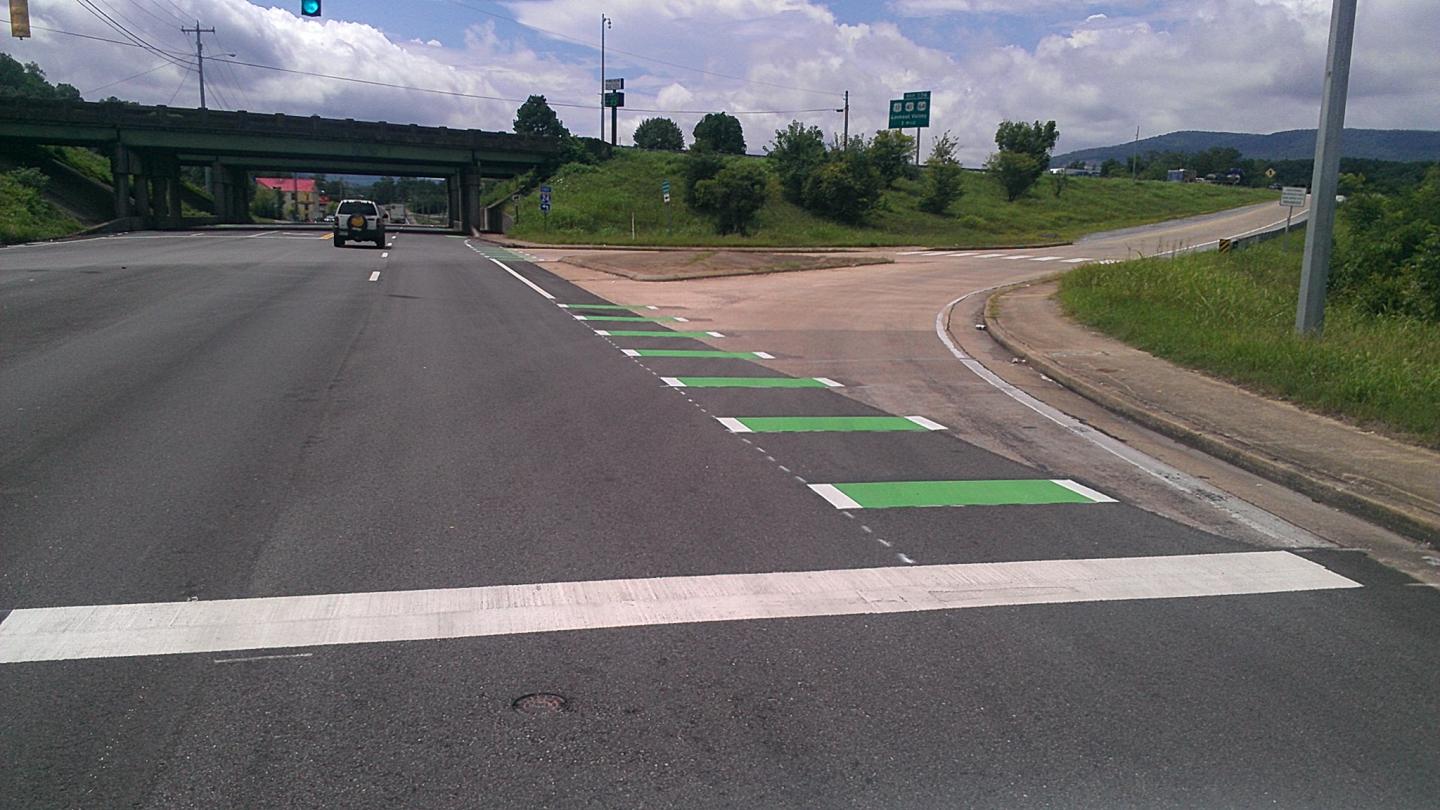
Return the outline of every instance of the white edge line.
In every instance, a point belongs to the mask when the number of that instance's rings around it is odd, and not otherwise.
[[[758,358],[763,359],[776,359],[773,355],[766,352],[761,351],[757,351],[752,353]]]
[[[638,350],[630,349],[621,349],[623,354],[628,357],[636,357],[640,356],[640,352]]]
[[[752,433],[753,431],[735,418],[727,417],[714,417],[732,433]]]
[[[560,303],[556,306],[563,309],[568,309],[575,308],[570,304]]]
[[[844,387],[842,384],[832,379],[824,377],[815,377],[814,380],[830,388]]]
[[[660,308],[659,307],[652,305],[645,305],[645,309],[652,311],[658,310]]]
[[[678,322],[682,323],[689,322],[689,319],[679,316],[673,317],[673,322]]]
[[[590,320],[589,317],[582,315],[576,315],[572,314],[572,318],[581,321],[586,321]]]
[[[608,337],[611,333],[607,330],[595,330],[595,334],[600,336],[604,336]]]
[[[839,490],[834,484],[808,484],[809,488],[837,509],[858,509],[863,508],[860,504]]]
[[[932,431],[945,430],[947,427],[922,416],[907,416],[906,419],[920,426]]]
[[[555,300],[555,296],[546,291],[497,259],[491,257],[487,257],[491,261],[536,292],[540,294],[547,299],[553,301]]]
[[[1052,482],[1067,489],[1091,500],[1096,503],[1114,503],[1118,501],[1097,491],[1069,479],[1052,479]]]
[[[381,275],[380,271],[373,271],[368,280],[368,281],[373,282],[378,281]]]
[[[718,338],[722,338],[726,336],[722,333],[717,331],[707,331],[706,334],[711,337]]]
[[[679,378],[673,377],[660,377],[661,381],[670,387],[679,388],[686,387],[686,383]]]

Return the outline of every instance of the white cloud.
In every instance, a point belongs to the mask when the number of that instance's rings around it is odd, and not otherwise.
[[[1006,43],[992,30],[960,27],[942,49],[917,44],[894,22],[845,23],[811,0],[610,0],[609,74],[627,78],[627,107],[620,116],[622,139],[652,110],[781,111],[741,117],[750,149],[756,152],[793,117],[837,133],[842,90],[851,90],[851,133],[869,133],[885,125],[886,102],[907,90],[933,90],[934,130],[953,130],[966,163],[976,165],[992,149],[995,124],[1002,119],[1056,119],[1062,131],[1061,150],[1129,140],[1138,124],[1146,136],[1178,129],[1261,131],[1314,127],[1328,28],[1328,0],[1121,0],[1086,18],[1092,3],[1032,0],[1005,3],[1049,13],[1032,48]],[[573,132],[598,135],[598,52],[492,21],[469,28],[460,47],[392,38],[372,26],[335,19],[301,20],[288,10],[255,6],[244,0],[191,0],[189,9],[219,32],[207,47],[238,52],[242,61],[517,101],[439,95],[207,63],[212,105],[232,108],[509,130],[519,98],[544,93]],[[1440,15],[1410,0],[1368,0],[1359,10],[1348,122],[1352,126],[1440,129],[1440,84],[1434,81],[1433,43],[1440,40]],[[41,64],[51,78],[91,91],[161,63],[143,51],[38,32],[30,41],[0,39],[0,51]],[[588,42],[598,39],[599,12],[589,0],[510,3],[519,20]],[[119,95],[148,103],[195,104],[195,78],[168,66],[89,96]],[[74,3],[35,8],[35,25],[113,36]],[[183,54],[188,44],[175,30],[135,15],[156,43]],[[979,8],[991,0],[908,0],[907,8]],[[688,135],[701,113],[669,113]],[[709,71],[699,72],[637,58],[621,51]]]

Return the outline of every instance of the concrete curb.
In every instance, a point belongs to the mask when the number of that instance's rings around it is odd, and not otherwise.
[[[1342,482],[1315,474],[1283,459],[1266,454],[1247,444],[1201,430],[1189,423],[1151,408],[1138,401],[1104,389],[1053,363],[1032,349],[1007,330],[995,313],[996,302],[1008,291],[1033,285],[1038,282],[1025,282],[998,289],[990,294],[984,304],[984,317],[988,333],[1004,348],[1065,387],[1107,409],[1164,435],[1329,505],[1440,549],[1440,523],[1427,514],[1417,513],[1405,506],[1351,491]]]

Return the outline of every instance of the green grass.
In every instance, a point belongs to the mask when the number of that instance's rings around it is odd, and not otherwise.
[[[39,190],[18,181],[14,172],[0,173],[0,243],[9,244],[53,238],[70,234],[80,229],[81,224],[59,210],[45,200]]]
[[[1130,344],[1180,364],[1210,373],[1267,395],[1285,398],[1303,407],[1341,417],[1434,447],[1440,447],[1440,324],[1408,319],[1367,315],[1335,298],[1328,302],[1324,332],[1320,339],[1299,338],[1294,331],[1303,235],[1296,235],[1228,255],[1215,253],[1082,267],[1062,277],[1060,299],[1065,310],[1085,323]]]
[[[864,227],[850,227],[818,217],[781,199],[773,179],[769,202],[760,214],[757,227],[750,236],[717,236],[709,221],[690,212],[681,199],[684,155],[620,149],[612,160],[599,165],[568,164],[549,181],[553,189],[553,206],[547,224],[538,209],[538,192],[533,190],[520,201],[520,221],[510,235],[523,240],[572,244],[743,246],[784,247],[918,245],[940,247],[982,247],[1063,242],[1093,232],[1133,226],[1277,199],[1278,192],[1204,185],[1074,178],[1060,199],[1052,195],[1049,177],[1043,178],[1030,195],[1008,204],[997,183],[984,174],[966,172],[963,178],[964,195],[944,217],[918,211],[921,181],[900,180],[885,195],[880,209]],[[672,184],[671,227],[667,230],[667,211],[661,201],[661,182],[668,178]],[[636,237],[630,237],[633,214]]]

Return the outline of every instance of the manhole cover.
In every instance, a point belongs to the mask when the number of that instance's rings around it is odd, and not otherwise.
[[[552,714],[563,712],[568,709],[568,699],[561,695],[552,693],[533,693],[515,699],[512,703],[512,708],[518,712],[531,715]]]

